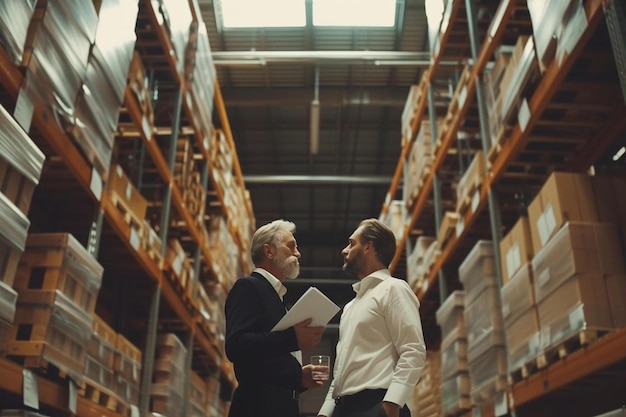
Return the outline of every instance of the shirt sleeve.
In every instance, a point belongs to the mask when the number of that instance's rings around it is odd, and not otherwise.
[[[332,417],[334,411],[335,403],[333,397],[332,399],[332,395],[334,388],[334,378],[330,385],[325,399],[319,412],[318,411],[318,416]]]
[[[390,286],[385,305],[386,311],[385,317],[392,341],[399,356],[398,360],[394,369],[392,380],[389,388],[385,396],[384,401],[392,402],[400,406],[404,406],[411,396],[425,366],[426,350],[419,311],[419,302],[415,294],[405,281],[398,280]]]

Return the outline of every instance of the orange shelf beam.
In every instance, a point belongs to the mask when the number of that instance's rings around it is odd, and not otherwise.
[[[40,404],[66,413],[70,416],[69,405],[69,390],[67,386],[60,383],[49,380],[37,374],[33,374],[36,381],[38,398]],[[23,368],[17,364],[4,359],[0,358],[0,387],[0,391],[8,392],[14,395],[23,396]],[[98,405],[82,397],[77,397],[77,415],[81,417],[122,417],[122,415],[114,412]]]
[[[112,203],[106,194],[103,194],[102,203],[101,207],[104,211],[107,218],[115,231],[141,266],[156,283],[161,285],[163,295],[165,299],[177,315],[192,332],[195,328],[195,321],[193,315],[184,304],[180,296],[174,289],[171,284],[163,275],[162,271],[143,249],[139,248],[135,249],[131,243],[131,234],[130,227],[124,220],[122,216]]]
[[[499,7],[505,7],[498,28],[488,30],[493,33],[482,46],[477,61],[472,70],[472,74],[466,86],[467,98],[454,115],[452,124],[443,137],[435,158],[430,174],[427,176],[411,213],[410,220],[400,240],[397,244],[397,251],[390,265],[390,270],[393,272],[397,265],[405,248],[408,237],[424,207],[428,197],[431,193],[435,174],[441,166],[461,124],[464,119],[474,95],[477,77],[483,70],[498,45],[511,14],[516,4],[516,0],[510,0]],[[387,199],[390,200],[398,185],[401,172],[408,150],[403,149],[397,169]],[[426,75],[426,79],[428,83],[434,78],[434,73],[440,61],[441,52],[434,60]],[[418,120],[422,117],[428,96],[424,93],[418,105]],[[455,1],[450,22],[457,16],[460,1]],[[443,34],[440,52],[444,49],[448,34]],[[432,276],[436,277],[437,268],[433,268]],[[474,219],[467,219],[467,225],[471,225]],[[414,138],[405,146],[411,146]],[[443,255],[440,262],[445,262]],[[415,126],[419,127],[420,119]],[[414,130],[416,136],[418,128]],[[481,198],[481,205],[485,205]],[[382,213],[386,213],[385,206]]]
[[[597,372],[618,362],[626,360],[626,327],[608,334],[590,345],[564,358],[547,368],[512,386],[510,390],[514,407],[529,402],[579,379]]]

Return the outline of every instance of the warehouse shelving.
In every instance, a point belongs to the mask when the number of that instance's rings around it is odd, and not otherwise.
[[[201,366],[203,372],[217,372],[222,384],[235,385],[232,367],[221,358],[216,346],[221,341],[213,339],[217,336],[206,333],[198,323],[203,319],[196,306],[189,303],[148,253],[136,242],[136,232],[103,189],[106,181],[91,165],[57,121],[47,106],[41,103],[34,103],[32,125],[41,137],[41,142],[70,175],[69,187],[75,184],[81,189],[76,198],[90,201],[83,205],[91,212],[81,214],[87,219],[95,217],[97,225],[98,211],[106,220],[97,227],[95,239],[100,243],[112,244],[114,249],[108,256],[107,264],[126,263],[127,275],[145,275],[152,284],[148,286],[142,277],[135,277],[139,282],[130,284],[122,278],[110,285],[114,288],[126,286],[138,291],[134,296],[149,304],[152,296],[152,305],[143,311],[143,319],[150,319],[153,330],[165,331],[169,330],[188,336],[189,353],[193,356],[194,366]],[[183,200],[182,191],[175,183],[168,163],[151,132],[151,128],[147,129],[134,96],[126,87],[123,109],[135,125],[140,138],[165,187],[169,190],[173,206],[185,223],[185,234],[190,237],[197,252],[196,271],[199,272],[202,263],[206,266],[204,279],[221,286],[211,265],[213,261],[206,237],[194,221]],[[188,83],[176,69],[177,62],[166,29],[157,17],[154,3],[142,0],[139,8],[153,19],[150,28],[158,38],[161,49],[159,60],[168,62],[169,77],[173,77],[182,97],[181,106],[187,118],[183,130],[194,135],[198,142],[198,147],[209,172],[213,169],[206,139],[211,132],[205,132],[193,123],[193,111],[187,103]],[[41,376],[36,376],[39,392],[39,399],[44,408],[67,413],[68,389],[63,382],[53,381]],[[24,83],[24,75],[0,47],[0,73],[7,102],[15,104]],[[5,393],[16,398],[22,393],[22,367],[1,358],[0,363],[0,398]],[[214,99],[220,122],[234,156],[234,177],[239,187],[244,188],[243,180],[219,86],[216,82]],[[79,397],[77,416],[118,416],[113,412]],[[242,253],[247,253],[246,237],[250,230],[241,230],[236,223],[229,222],[229,230]],[[225,203],[223,186],[211,176],[211,187],[217,195],[220,210],[226,218],[232,218],[233,214]],[[240,269],[246,273],[250,270],[245,256],[240,256]],[[151,377],[144,374],[143,399],[148,391]],[[246,214],[253,220],[252,208],[246,199]],[[147,338],[145,355],[150,355],[150,337]],[[128,294],[123,294],[124,304],[132,304]],[[87,237],[89,230],[85,227],[78,231]],[[164,304],[154,303],[154,297],[164,299]],[[127,331],[132,331],[132,324],[124,324]],[[116,315],[101,309],[104,314]],[[66,202],[72,205],[73,197]],[[150,287],[156,288],[152,294]]]
[[[69,414],[70,389],[68,385],[61,382],[51,380],[37,375],[32,375],[36,385],[39,403],[42,410],[48,410],[55,413],[59,410],[63,410]],[[0,380],[0,391],[4,392],[16,398],[11,402],[0,394],[0,398],[5,398],[6,402],[3,406],[10,404],[19,404],[21,399],[24,398],[24,382],[23,367],[4,359],[0,359],[0,375],[4,376]],[[93,403],[82,397],[76,398],[76,415],[83,417],[122,417],[122,415],[114,412],[106,408]]]
[[[559,162],[528,162],[535,127],[550,124],[557,129],[565,124],[545,117],[549,110],[557,107],[567,112],[568,106],[554,97],[569,94],[570,101],[575,101],[577,93],[594,88],[584,82],[603,84],[596,79],[601,71],[593,66],[594,56],[594,38],[607,31],[604,25],[605,13],[618,13],[613,21],[623,21],[623,10],[613,2],[590,0],[583,2],[587,23],[574,47],[544,68],[530,96],[519,98],[521,108],[527,110],[523,129],[518,122],[501,142],[499,151],[491,157],[485,179],[475,194],[469,210],[461,214],[460,224],[449,239],[420,287],[414,289],[421,301],[425,329],[431,329],[433,310],[439,303],[432,298],[444,299],[449,290],[460,285],[450,275],[456,275],[455,267],[466,254],[468,247],[479,239],[494,239],[494,249],[502,235],[515,221],[518,208],[508,208],[502,212],[489,199],[512,188],[532,196],[552,170],[585,171],[613,146],[626,129],[623,99],[615,101],[617,91],[605,96],[607,102],[616,103],[611,109],[594,100],[595,96],[589,92],[589,102],[573,102],[568,109],[581,108],[602,113],[602,121],[595,120],[585,123],[587,138],[581,141],[582,133],[573,134],[571,139],[561,140],[564,144],[554,146]],[[478,6],[472,1],[446,2],[449,10],[449,21],[444,17],[438,42],[429,67],[425,71],[419,85],[420,97],[416,104],[411,127],[412,136],[404,143],[392,183],[381,211],[382,215],[388,212],[392,201],[397,194],[405,163],[422,122],[431,114],[431,125],[436,110],[431,95],[438,81],[456,76],[442,70],[439,64],[444,60],[457,59],[470,63],[470,76],[457,87],[457,92],[448,109],[447,125],[443,133],[432,137],[438,141],[431,170],[424,179],[414,203],[407,216],[403,233],[398,242],[398,249],[391,265],[391,271],[401,274],[406,265],[405,252],[411,248],[411,238],[425,232],[424,223],[433,222],[432,210],[442,210],[441,201],[437,201],[437,175],[445,168],[456,167],[445,161],[459,131],[480,104],[475,97],[482,87],[482,76],[497,47],[502,44],[505,31],[520,24],[520,34],[529,35],[529,18],[513,21],[514,14],[525,6],[525,1],[503,0],[492,11],[493,19],[488,27],[482,26],[479,33],[472,34],[477,24],[471,8]],[[595,382],[606,372],[621,376],[623,384],[625,357],[623,345],[625,328],[597,340],[566,358],[511,386],[507,392],[508,408],[524,415],[537,415],[544,399],[565,395],[568,384]],[[467,51],[471,45],[460,42],[450,45],[453,30],[461,30],[459,25],[467,25],[467,39],[481,37],[482,43],[474,56]],[[494,412],[495,403],[473,411],[483,416]],[[524,177],[516,174],[517,165],[533,166]],[[487,216],[492,223],[491,234],[485,225]],[[610,33],[599,41],[608,43],[608,37],[619,35]],[[619,47],[614,51],[617,63],[620,51]],[[544,415],[554,415],[559,411],[553,409]],[[435,199],[434,208],[429,206],[431,197]],[[438,343],[433,336],[433,346]]]

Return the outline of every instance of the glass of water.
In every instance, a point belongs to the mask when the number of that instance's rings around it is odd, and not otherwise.
[[[311,357],[310,363],[315,367],[312,373],[313,380],[324,381],[329,380],[330,372],[330,356],[324,355],[315,355]]]

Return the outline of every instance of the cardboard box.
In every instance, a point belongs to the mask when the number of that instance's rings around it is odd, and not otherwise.
[[[450,379],[444,380],[441,385],[442,409],[444,415],[448,415],[455,414],[461,410],[467,410],[471,408],[470,392],[471,386],[469,375],[466,373],[462,373]]]
[[[491,285],[496,285],[497,281],[494,256],[493,251],[493,245],[491,241],[483,240],[479,240],[474,246],[459,267],[459,278],[466,292],[465,297],[466,306],[472,303],[475,298],[480,295],[486,286]]]
[[[504,340],[503,333],[504,328],[500,298],[500,291],[497,285],[487,285],[484,289],[474,300],[466,304],[464,311],[470,355],[477,356],[489,348],[495,345],[504,345]]]
[[[580,274],[575,276],[561,284],[560,288],[538,303],[538,310],[541,332],[540,341],[542,350],[555,345],[586,329],[609,331],[614,329],[605,290],[600,276]]]
[[[508,355],[508,368],[510,372],[520,368],[523,365],[537,356],[540,352],[540,328],[538,310],[535,304],[525,311],[521,312],[515,320],[505,322],[505,329],[506,343]]]
[[[440,350],[441,354],[441,374],[442,378],[447,379],[464,372],[468,372],[468,341],[457,328],[452,331],[452,333],[448,334],[441,344]]]
[[[467,333],[463,311],[464,311],[465,301],[465,291],[457,290],[452,292],[436,312],[436,318],[437,322],[441,328],[442,334],[442,340],[446,338],[449,334],[455,334],[459,337],[466,337]]]
[[[532,244],[529,221],[527,217],[522,216],[518,220],[508,233],[502,239],[500,243],[501,264],[502,274],[502,285],[506,284],[515,274],[521,268],[532,260],[534,254]]]
[[[469,353],[469,360],[471,391],[472,398],[477,397],[477,394],[482,394],[485,390],[494,391],[503,391],[506,387],[506,375],[508,370],[506,352],[505,346],[493,346],[479,355],[473,358]],[[494,385],[494,379],[498,379],[499,383]]]
[[[418,279],[424,275],[425,268],[424,261],[425,255],[430,245],[435,241],[435,237],[425,236],[420,236],[416,241],[412,251],[407,258],[407,282],[412,286]]]
[[[626,297],[626,278],[623,251],[616,227],[612,224],[570,222],[566,224],[548,244],[533,260],[533,273],[535,277],[535,295],[538,303],[547,297],[567,280],[574,276],[582,280],[581,291],[596,294],[589,302],[600,305],[609,312],[611,319],[610,327],[620,328],[626,324],[626,307],[623,301]],[[607,322],[603,319],[597,326],[606,326]],[[593,294],[584,294],[589,298]]]
[[[457,223],[461,217],[457,212],[446,211],[443,218],[437,235],[438,249],[442,249],[446,246],[449,239],[456,230]]]
[[[584,174],[553,172],[544,184],[539,193],[528,206],[530,228],[534,253],[538,253],[541,248],[549,241],[566,221],[598,222],[598,215],[594,200],[594,195],[590,177]]]
[[[597,206],[599,222],[604,223],[611,223],[616,225],[622,240],[623,257],[626,257],[626,177],[596,176],[591,177],[594,194],[594,200]]]
[[[536,304],[532,269],[532,265],[529,261],[514,275],[512,279],[503,285],[500,290],[501,294],[502,312],[505,326],[517,320],[523,314]]]

